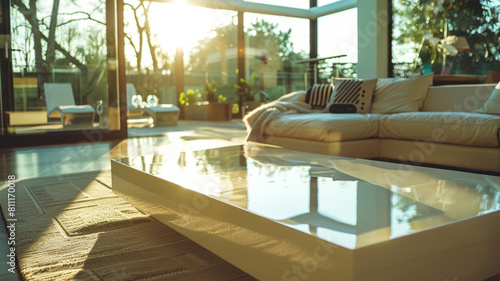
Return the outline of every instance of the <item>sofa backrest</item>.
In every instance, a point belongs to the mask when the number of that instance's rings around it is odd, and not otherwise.
[[[444,112],[448,111],[453,112],[471,112],[483,106],[495,87],[496,84],[475,84],[473,85],[457,85],[435,86],[431,86],[425,99],[423,104],[422,111],[433,112]]]

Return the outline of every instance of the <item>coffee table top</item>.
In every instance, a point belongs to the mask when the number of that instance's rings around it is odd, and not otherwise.
[[[317,237],[348,249],[357,249],[449,224],[500,211],[500,177],[376,161],[297,152],[274,147],[249,143],[244,146],[234,146],[170,155],[138,156],[114,160],[120,163],[167,180],[175,184],[238,207],[260,216]]]

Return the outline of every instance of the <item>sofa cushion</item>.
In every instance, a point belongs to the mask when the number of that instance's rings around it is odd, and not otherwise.
[[[413,78],[379,78],[375,90],[371,109],[371,113],[390,113],[413,112],[419,111],[422,107],[423,102],[427,94],[430,85],[432,85],[433,78],[433,74],[428,74]]]
[[[384,138],[405,140],[428,141],[439,143],[443,143],[472,146],[496,147],[500,146],[499,136],[500,120],[500,116],[491,115],[476,113],[454,112],[414,112],[410,113],[403,113],[388,115],[381,118],[379,134],[380,138]]]
[[[496,86],[493,84],[480,84],[462,85],[450,85],[430,86],[421,111],[434,112],[471,112],[483,106],[486,100],[487,100]]]
[[[500,115],[500,82],[499,82],[489,97],[486,101],[482,108],[479,109],[475,112]]]
[[[326,107],[326,111],[333,113],[363,113],[361,114],[369,113],[371,106],[373,93],[378,79],[367,80],[349,79],[333,79],[334,88],[333,97]]]
[[[378,121],[382,115],[370,114],[339,114],[317,113],[312,113],[308,114],[293,114],[281,116],[271,121],[265,129],[264,134],[267,136],[273,136],[309,140],[328,142],[354,140],[372,138],[378,136]]]

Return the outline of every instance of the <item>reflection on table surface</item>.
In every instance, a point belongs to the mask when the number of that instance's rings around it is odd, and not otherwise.
[[[178,185],[218,199],[344,247],[354,249],[381,242],[442,225],[494,212],[500,209],[500,177],[420,167],[376,161],[305,153],[249,143],[244,146],[234,146],[176,154],[143,156],[124,158],[119,161],[136,169],[158,176]]]

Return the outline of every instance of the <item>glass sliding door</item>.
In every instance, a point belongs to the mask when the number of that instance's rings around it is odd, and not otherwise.
[[[236,90],[233,86],[237,81],[237,12],[193,6],[181,3],[165,3],[129,0],[125,4],[125,44],[127,84],[135,90],[135,96],[128,96],[128,121],[129,135],[147,135],[150,127],[154,126],[152,118],[139,113],[137,101],[142,100],[144,106],[148,106],[148,97],[157,96],[157,103],[179,105],[181,119],[221,121],[232,118],[232,106],[230,102],[237,103]]]
[[[310,40],[309,20],[306,19],[278,16],[250,13],[244,13],[245,41],[245,71],[247,82],[253,81],[250,93],[254,99],[262,101],[267,99],[274,100],[288,93],[306,88],[305,77],[307,70],[305,65],[297,62],[309,58]],[[267,95],[265,96],[254,94],[260,90],[264,91]]]
[[[178,5],[139,0],[126,0],[124,6],[125,61],[126,67],[127,92],[127,101],[129,134],[136,135],[138,128],[148,128],[154,126],[153,118],[139,109],[153,105],[150,103],[161,104],[177,104],[177,88],[176,81],[182,78],[177,75],[176,66],[176,34],[182,34],[182,29],[175,25],[179,24],[174,19],[179,20],[186,17],[177,10]]]
[[[63,134],[67,136],[74,135],[76,139],[84,132],[88,135],[90,131],[99,131],[103,134],[99,139],[120,135],[120,113],[118,104],[118,77],[116,22],[116,2],[111,0],[92,0],[88,1],[54,0],[49,1],[35,0],[26,1],[18,0],[11,0],[9,9],[11,45],[10,52],[11,71],[2,70],[2,76],[11,74],[11,79],[2,79],[2,82],[11,84],[12,91],[3,91],[3,98],[4,136],[33,135],[52,135]]]
[[[338,58],[327,59],[319,64],[319,80],[324,82],[329,81],[330,77],[357,77],[356,67],[358,56],[358,51],[357,8],[353,8],[345,11],[339,12],[318,18],[318,53],[320,58],[324,58],[334,56],[343,56]]]
[[[228,120],[228,116],[238,112],[238,97],[236,94],[237,90],[234,86],[238,80],[238,36],[237,32],[238,28],[238,13],[235,11],[212,9],[199,7],[190,9],[191,13],[196,17],[203,17],[203,20],[189,25],[189,29],[188,33],[192,35],[189,40],[183,42],[183,47],[187,56],[184,61],[186,70],[185,89],[187,91],[193,90],[201,94],[199,101],[206,104],[210,103],[214,112],[209,114],[206,119],[211,120]]]
[[[12,85],[8,82],[11,81],[11,76],[10,43],[10,22],[9,18],[10,5],[8,1],[0,1],[0,7],[1,11],[0,12],[1,17],[0,18],[0,89],[1,93],[7,93],[12,92]],[[5,128],[5,121],[4,104],[8,104],[10,101],[10,96],[7,95],[5,100],[3,96],[4,95],[0,95],[0,138],[5,134],[4,126]]]

